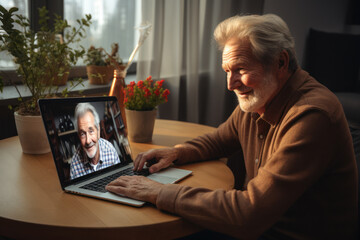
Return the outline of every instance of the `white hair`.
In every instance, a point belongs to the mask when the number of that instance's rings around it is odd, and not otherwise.
[[[226,19],[217,26],[214,32],[214,37],[220,48],[222,50],[229,39],[249,39],[252,50],[253,53],[258,60],[264,64],[271,64],[279,55],[281,51],[286,50],[289,55],[289,70],[296,70],[298,66],[294,48],[295,44],[294,40],[286,23],[278,16],[274,14],[267,14],[263,15],[252,15],[236,16]]]
[[[81,117],[88,112],[90,112],[93,114],[94,118],[94,124],[98,131],[100,130],[100,121],[99,116],[94,106],[89,103],[80,103],[76,106],[74,115],[75,121],[75,129],[78,130],[78,118]]]

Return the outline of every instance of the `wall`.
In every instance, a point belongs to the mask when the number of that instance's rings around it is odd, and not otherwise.
[[[302,64],[307,34],[308,34],[310,28],[314,28],[318,30],[333,32],[345,32],[349,30],[349,26],[345,26],[345,21],[349,0],[275,0],[264,0],[264,13],[273,13],[278,15],[286,21],[295,39],[296,49],[297,56],[300,64]],[[360,29],[355,29],[355,34]]]

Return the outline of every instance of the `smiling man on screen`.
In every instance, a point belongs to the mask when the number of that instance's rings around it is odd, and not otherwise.
[[[81,146],[77,150],[75,154],[73,155],[70,166],[70,178],[73,179],[118,163],[120,163],[120,159],[116,150],[112,144],[106,140],[100,137],[100,119],[96,110],[90,103],[79,103],[75,109],[75,118],[76,122],[75,126],[79,137]]]

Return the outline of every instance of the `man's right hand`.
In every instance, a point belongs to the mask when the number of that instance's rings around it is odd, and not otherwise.
[[[149,172],[152,173],[160,171],[162,169],[169,167],[173,162],[174,161],[178,159],[178,153],[179,149],[175,148],[163,148],[159,149],[152,149],[146,152],[139,153],[136,158],[134,162],[134,171],[141,171],[143,168],[145,163],[149,168]]]

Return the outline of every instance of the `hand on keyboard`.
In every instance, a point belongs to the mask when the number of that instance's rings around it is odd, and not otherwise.
[[[145,168],[140,171],[133,171],[133,169],[132,168],[128,168],[118,172],[114,173],[114,174],[98,180],[91,183],[85,185],[80,188],[101,192],[106,192],[105,187],[107,184],[121,176],[135,176],[133,175],[140,176],[147,176],[150,174],[148,168]]]
[[[134,175],[137,175],[148,176],[150,173],[148,168],[143,168],[142,170],[138,171],[133,171]]]

